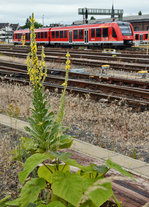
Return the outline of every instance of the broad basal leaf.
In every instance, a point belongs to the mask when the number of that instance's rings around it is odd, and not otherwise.
[[[83,189],[82,186],[83,182],[82,177],[76,174],[72,174],[68,172],[65,173],[61,172],[57,172],[53,175],[52,184],[53,193],[63,199],[71,203],[72,205],[76,206],[80,199],[83,193]]]
[[[51,171],[54,172],[58,171],[57,170],[56,165],[47,165],[45,166],[41,166],[38,170],[38,176],[45,179],[47,182],[52,183],[52,175]],[[65,171],[70,171],[70,167],[67,165],[63,165],[65,164],[61,165],[61,163],[58,167],[59,172],[60,171],[67,172]]]
[[[26,161],[24,165],[24,167],[23,171],[19,173],[19,177],[21,184],[23,184],[28,176],[33,170],[36,167],[42,162],[47,159],[52,155],[48,153],[37,153],[39,154],[35,154],[29,157]]]
[[[93,166],[93,169],[100,175],[98,176],[103,176],[104,175],[108,172],[109,168],[105,167],[107,166],[102,165],[100,166]]]
[[[95,188],[94,184],[93,187],[92,193],[91,191],[88,196],[93,203],[97,206],[100,206],[110,198],[113,194],[111,183],[103,183],[105,184],[98,185],[98,189],[94,190],[94,186]]]
[[[84,203],[79,205],[81,206],[78,207],[97,207],[97,205],[96,205],[90,200],[89,200]]]
[[[110,160],[108,160],[107,159],[106,164],[109,168],[112,168],[116,170],[122,174],[122,175],[132,177],[130,178],[134,179],[132,175],[125,170],[118,164]]]
[[[69,158],[71,154],[72,153],[56,153],[52,152],[52,153],[55,157],[56,158],[57,158],[62,161],[66,164],[68,165],[77,167],[81,169],[83,166],[82,166],[79,164],[78,164],[76,160],[72,159]]]
[[[48,207],[65,207],[65,205],[59,201],[54,201],[52,202],[45,206]]]
[[[26,183],[22,189],[18,199],[17,199],[14,201],[7,202],[8,207],[9,205],[12,206],[27,207],[30,203],[34,203],[34,201],[36,201],[41,190],[45,188],[46,187],[46,183],[44,179],[40,178],[32,178],[31,180]],[[16,204],[18,205],[15,205]]]

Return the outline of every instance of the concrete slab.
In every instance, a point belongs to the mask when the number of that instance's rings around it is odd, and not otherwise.
[[[132,169],[130,170],[137,168],[135,167],[140,167],[138,168],[145,166],[145,162],[143,162],[139,160],[134,159],[123,155],[118,154],[120,155],[111,158],[112,161],[115,162],[119,164],[123,167],[128,169]]]
[[[26,132],[24,128],[25,126],[29,126],[28,122],[27,122],[14,118],[1,114],[0,115],[0,123],[4,125],[8,126],[14,129],[20,130],[21,131]]]
[[[134,168],[133,170],[141,175],[141,176],[149,178],[149,164],[145,164],[147,165],[137,168]]]
[[[71,148],[76,151],[78,151],[82,153],[83,153],[95,158],[106,160],[113,157],[113,156],[117,156],[115,155],[117,154],[112,151],[110,151],[106,149],[96,146],[93,145],[82,141],[80,140],[74,139],[73,144]]]

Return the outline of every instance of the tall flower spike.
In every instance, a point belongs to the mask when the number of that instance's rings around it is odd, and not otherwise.
[[[70,67],[70,59],[69,61],[70,56],[69,52],[67,52],[66,57],[67,57],[65,69],[66,72],[65,77],[65,81],[62,85],[64,88],[61,98],[61,103],[58,114],[57,115],[56,121],[59,123],[62,123],[64,115],[65,98],[66,91],[67,87],[68,79],[68,75]]]
[[[31,45],[31,53],[29,53],[27,59],[26,63],[27,63],[28,74],[30,77],[30,82],[32,82],[33,86],[36,87],[43,87],[43,84],[45,79],[47,75],[47,68],[45,66],[45,60],[44,62],[45,56],[44,51],[44,47],[42,47],[42,51],[40,64],[38,64],[37,47],[37,45],[35,39],[36,38],[34,24],[35,20],[34,18],[34,14],[32,14],[32,18],[30,19],[31,23],[31,29],[30,27],[31,35],[30,33]]]
[[[67,59],[65,69],[67,71],[69,71],[70,67],[70,62],[71,64],[69,57],[70,59],[70,55],[68,51],[66,55]]]

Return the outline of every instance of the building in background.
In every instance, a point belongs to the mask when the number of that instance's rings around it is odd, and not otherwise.
[[[13,42],[13,32],[19,28],[19,24],[14,24],[4,23],[0,23],[0,42],[3,43],[9,43]]]
[[[127,16],[123,16],[123,21],[126,22],[130,22],[132,25],[134,29],[134,31],[144,31],[149,30],[149,14],[144,14],[146,15],[137,15]],[[92,24],[104,22],[118,21],[118,19],[116,18],[101,18],[103,19],[99,18],[101,19],[90,20],[89,19],[88,24]],[[82,21],[81,20],[73,22],[73,24],[77,25],[79,24],[83,24],[83,19]]]
[[[123,18],[123,21],[126,21],[131,23],[134,29],[134,31],[145,31],[149,30],[149,14],[144,14],[146,15],[139,15],[127,16]]]

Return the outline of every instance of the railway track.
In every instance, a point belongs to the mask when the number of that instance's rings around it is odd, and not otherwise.
[[[70,50],[72,54],[75,53],[80,54],[84,53],[83,54],[99,55],[103,55],[110,56],[115,55],[119,57],[129,57],[144,58],[149,58],[149,55],[146,54],[146,50],[143,52],[142,50],[136,51],[134,49],[132,50],[115,50],[115,52],[110,51],[109,49],[109,53],[107,48],[107,52],[103,50],[99,49],[81,49],[67,48],[49,47],[45,47],[45,51],[48,52],[62,52],[66,53],[68,49],[69,50]],[[25,50],[29,52],[30,48],[29,46],[13,45],[0,45],[0,49],[3,50],[15,50]],[[38,50],[39,51],[41,51],[41,47],[39,45]]]
[[[81,78],[81,74],[77,74],[73,73],[70,72],[70,77],[68,82],[68,86],[67,90],[72,93],[72,92],[78,94],[85,96],[85,94],[90,94],[90,97],[96,100],[102,99],[106,99],[108,101],[118,100],[119,101],[123,99],[131,106],[147,108],[149,107],[149,90],[147,89],[132,87],[121,86],[112,84],[106,84],[91,80],[83,79],[79,79]],[[1,61],[0,72],[1,76],[8,76],[4,79],[15,82],[24,83],[28,84],[29,82],[26,69],[26,66],[22,64],[18,64]],[[45,86],[51,90],[55,90],[56,87],[60,92],[63,88],[64,87],[61,85],[64,81],[64,76],[65,72],[64,71],[52,70],[48,69],[48,75],[46,79]],[[55,73],[59,74],[57,75],[53,74]],[[83,73],[83,78],[85,77]],[[75,75],[75,80],[74,78]]]
[[[84,65],[94,67],[102,67],[100,66],[109,64],[111,69],[129,71],[133,72],[137,72],[141,70],[149,70],[149,62],[148,55],[145,59],[145,57],[141,58],[129,57],[128,59],[128,55],[124,58],[124,54],[121,56],[117,56],[121,54],[114,54],[116,55],[110,54],[112,55],[108,54],[89,52],[76,51],[72,50],[71,53],[71,61],[73,64],[80,65]],[[17,57],[26,58],[27,54],[30,50],[26,48],[22,49],[22,47],[18,49],[14,48],[1,48],[0,46],[0,53],[4,55]],[[48,61],[63,62],[64,64],[65,58],[66,50],[59,51],[55,51],[55,49],[54,49],[50,51],[49,49],[45,51],[46,56],[45,60]],[[39,53],[41,52],[39,50],[38,52],[38,56],[40,57]],[[132,56],[131,53],[130,56]]]
[[[69,76],[70,78],[75,79],[91,80],[100,83],[107,83],[111,84],[127,86],[134,87],[138,87],[146,89],[149,89],[149,81],[144,81],[140,79],[133,79],[116,77],[112,76],[108,76],[101,73],[97,74],[90,74],[89,72],[79,73],[71,72],[71,70],[70,69]],[[18,63],[14,62],[11,62],[0,60],[0,69],[5,69],[6,67],[6,70],[16,70],[21,69],[26,72],[26,66],[27,65]],[[65,70],[56,69],[52,69],[48,68],[48,74],[55,75],[59,75],[64,77],[65,75]]]

